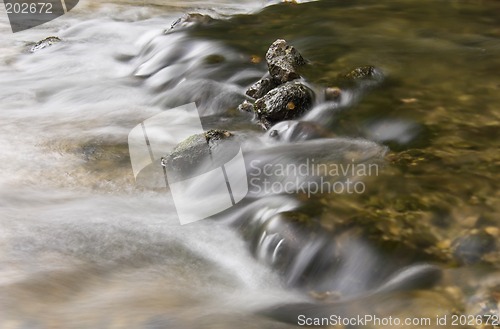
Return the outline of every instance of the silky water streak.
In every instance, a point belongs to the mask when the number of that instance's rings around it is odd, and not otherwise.
[[[231,207],[242,200],[248,192],[248,183],[245,164],[241,147],[239,147],[236,155],[216,168],[205,172],[194,177],[179,181],[174,179],[162,165],[161,158],[172,151],[176,145],[192,135],[204,132],[195,102],[175,108],[167,110],[146,120],[137,126],[129,133],[128,142],[131,162],[134,175],[137,182],[138,175],[147,167],[152,166],[157,172],[161,170],[165,178],[165,183],[171,192],[180,222],[182,225],[197,221],[214,215]]]

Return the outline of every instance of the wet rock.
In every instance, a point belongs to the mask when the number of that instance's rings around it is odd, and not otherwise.
[[[271,127],[269,132],[266,136],[272,141],[287,142],[293,142],[302,141],[324,137],[328,137],[329,133],[320,125],[316,123],[312,122],[305,121],[287,120],[289,121],[282,121]]]
[[[244,112],[252,112],[254,109],[254,105],[248,101],[246,99],[243,103],[238,106],[238,110]]]
[[[297,71],[299,67],[306,64],[305,60],[297,50],[293,46],[289,46],[286,41],[282,39],[278,39],[271,45],[266,54],[266,59],[269,71],[273,79],[282,83],[288,82],[292,80],[300,78],[300,76]]]
[[[346,79],[353,80],[369,79],[374,77],[376,73],[375,67],[371,66],[363,66],[354,69],[348,73],[344,76]]]
[[[463,264],[473,264],[479,262],[484,255],[494,251],[496,246],[496,239],[491,235],[483,231],[480,231],[463,236],[458,238],[454,241],[452,245],[453,251],[454,256],[457,261]]]
[[[277,86],[278,85],[273,79],[267,78],[263,78],[255,83],[250,87],[247,89],[246,94],[247,95],[255,99],[261,98],[262,97]]]
[[[177,145],[172,152],[161,158],[161,164],[169,173],[169,178],[184,179],[195,176],[214,168],[224,163],[236,154],[235,147],[240,145],[234,139],[234,134],[226,130],[215,129],[191,136],[186,139]]]
[[[217,54],[213,54],[206,56],[204,59],[204,63],[210,65],[214,65],[224,63],[226,60],[224,56]]]
[[[61,39],[55,36],[50,36],[38,42],[31,47],[30,50],[31,53],[34,53],[42,49],[46,48],[62,41]]]
[[[302,84],[287,83],[272,90],[263,97],[257,100],[254,107],[254,110],[260,123],[266,130],[278,122],[297,118],[306,112],[312,107],[313,99],[313,94],[311,90]]]
[[[342,87],[353,88],[351,87],[360,88],[364,88],[376,86],[382,82],[384,78],[384,76],[381,70],[373,66],[362,66],[354,69],[345,74],[339,76],[339,83]]]
[[[226,130],[222,130],[216,129],[218,130],[210,130],[204,133],[204,135],[209,145],[213,145],[216,141],[222,140],[230,137],[234,135],[230,132]]]
[[[340,88],[336,87],[329,87],[325,89],[325,99],[328,101],[335,101],[340,99],[341,95],[342,92]]]
[[[166,33],[176,30],[189,27],[195,25],[199,24],[202,25],[206,25],[213,22],[214,20],[213,18],[208,15],[205,15],[197,13],[189,13],[191,14],[186,14],[176,20],[169,28],[164,31]]]

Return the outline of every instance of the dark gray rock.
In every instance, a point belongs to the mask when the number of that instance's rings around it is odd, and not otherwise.
[[[257,100],[254,107],[254,110],[260,123],[266,130],[276,123],[281,121],[294,119],[302,115],[312,107],[313,99],[313,94],[311,90],[302,84],[291,83],[287,83],[272,90],[263,97]]]
[[[462,264],[472,264],[477,263],[481,260],[482,256],[486,254],[495,250],[496,246],[496,239],[491,235],[485,232],[481,231],[479,232],[470,234],[462,236],[458,238],[453,242],[452,246],[453,250],[453,254],[456,260]]]
[[[282,39],[278,39],[271,45],[266,54],[266,60],[268,65],[269,73],[271,74],[272,78],[281,83],[289,82],[290,81],[301,77],[297,71],[299,67],[306,64],[305,60],[297,50],[293,46],[289,46],[286,41]]]
[[[273,79],[269,78],[263,78],[255,83],[250,87],[247,89],[246,94],[247,95],[255,99],[261,98],[271,90],[278,86],[278,82],[277,84]]]
[[[46,48],[54,44],[58,43],[62,41],[61,39],[55,36],[50,36],[40,41],[35,44],[30,48],[30,52],[33,53],[45,48]]]
[[[234,139],[234,134],[226,130],[213,129],[199,134],[193,135],[181,142],[168,154],[161,159],[162,166],[165,167],[169,175],[169,180],[173,177],[175,181],[190,178],[205,172],[223,164],[234,156],[239,149],[239,145]]]

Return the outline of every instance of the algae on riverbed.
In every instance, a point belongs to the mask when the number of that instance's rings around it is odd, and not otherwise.
[[[499,275],[500,263],[499,227],[500,220],[500,85],[497,73],[500,69],[500,3],[471,1],[348,2],[320,1],[297,6],[285,4],[268,8],[253,16],[238,16],[229,21],[218,22],[210,29],[193,30],[193,35],[218,40],[248,54],[262,54],[274,39],[283,38],[298,48],[311,64],[301,68],[301,75],[314,84],[339,88],[339,75],[345,74],[345,69],[369,64],[381,69],[386,77],[382,84],[359,99],[352,105],[337,112],[328,129],[340,136],[375,138],[388,145],[392,151],[386,157],[387,163],[378,176],[366,179],[367,191],[360,195],[322,194],[305,201],[320,207],[323,215],[319,216],[323,228],[336,231],[354,229],[383,249],[407,259],[434,261],[449,267],[481,269],[480,273]],[[438,308],[464,312],[468,292],[450,293],[454,288],[450,286],[423,298],[427,302],[440,300]],[[420,314],[433,314],[433,310],[422,304]],[[378,135],[391,132],[395,134],[390,138]],[[258,63],[254,66],[264,71],[265,67]],[[228,29],[234,32],[230,34],[220,33]],[[448,305],[452,298],[454,306]]]
[[[329,1],[321,1],[299,5],[284,4],[270,7],[253,16],[238,16],[228,21],[217,22],[209,29],[194,29],[192,35],[215,39],[250,54],[262,54],[274,39],[283,38],[296,46],[312,64],[302,68],[301,74],[310,81],[324,85],[336,84],[339,75],[348,67],[358,67],[369,63],[381,69],[387,76],[381,87],[369,93],[351,107],[338,113],[330,129],[339,136],[364,137],[374,136],[370,130],[373,123],[385,123],[394,120],[406,120],[420,127],[416,136],[408,143],[391,142],[392,153],[387,157],[388,163],[379,177],[369,179],[365,195],[324,195],[325,221],[342,221],[349,225],[367,226],[373,238],[405,244],[427,257],[440,259],[450,264],[455,262],[450,247],[453,241],[470,231],[500,226],[500,152],[500,86],[496,73],[500,68],[500,33],[498,29],[500,4],[493,2],[390,2],[341,3]],[[498,259],[490,254],[486,259]],[[234,33],[220,33],[229,29]],[[263,64],[254,64],[264,70]]]

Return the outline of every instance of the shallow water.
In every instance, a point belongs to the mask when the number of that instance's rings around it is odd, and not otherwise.
[[[276,5],[272,1],[219,2],[209,4],[197,1],[172,2],[82,1],[70,14],[32,30],[11,35],[2,7],[0,14],[0,129],[0,328],[285,328],[290,326],[256,314],[260,310],[278,304],[316,300],[315,295],[329,292],[356,295],[370,290],[386,278],[374,269],[386,267],[396,268],[422,260],[437,263],[445,270],[445,282],[437,288],[386,296],[331,311],[351,315],[369,313],[412,317],[471,312],[467,302],[474,293],[476,284],[484,275],[498,275],[500,246],[484,255],[478,265],[465,264],[454,256],[455,242],[459,236],[485,231],[498,241],[499,211],[499,156],[500,84],[497,73],[500,68],[500,3],[492,1],[387,2],[351,2],[323,1]],[[277,38],[285,38],[311,62],[302,73],[313,88],[337,85],[337,75],[360,65],[374,65],[386,75],[383,84],[352,95],[348,102],[330,107],[319,104],[306,119],[325,125],[330,137],[366,138],[367,142],[353,153],[383,162],[378,177],[365,177],[365,194],[314,194],[310,199],[298,194],[284,199],[265,198],[214,219],[180,227],[171,199],[166,189],[137,186],[134,180],[126,140],[132,127],[168,108],[198,100],[205,127],[221,127],[242,133],[252,156],[278,162],[297,151],[296,162],[311,144],[283,145],[267,140],[248,115],[235,111],[246,87],[266,73],[262,58],[268,46]],[[297,265],[284,271],[276,257],[279,241],[274,234],[275,213],[293,213],[323,232],[335,235],[346,250],[346,263],[330,278],[316,278],[301,289],[287,286],[287,273],[299,273]],[[186,11],[207,14],[219,19],[212,24],[164,34],[171,24]],[[29,44],[54,34],[64,42],[30,55]],[[303,236],[302,257],[310,261],[318,254],[313,249],[316,235]],[[337,142],[320,141],[327,151]],[[239,221],[254,218],[243,231]]]

